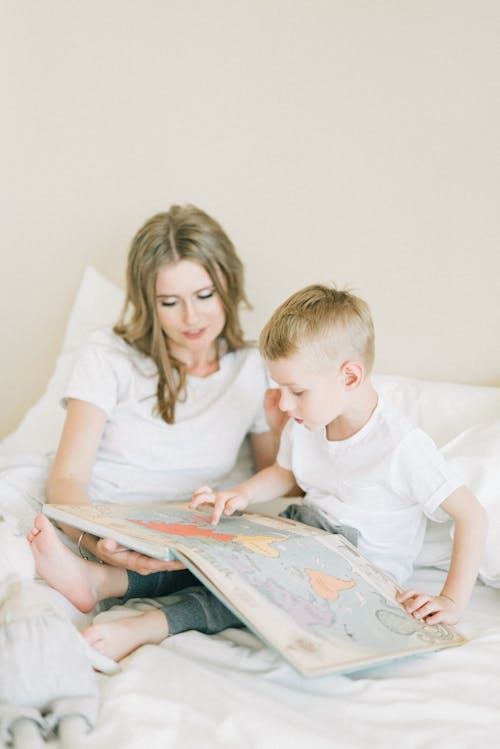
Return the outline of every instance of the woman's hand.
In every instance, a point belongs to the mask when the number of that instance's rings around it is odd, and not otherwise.
[[[164,561],[155,559],[129,549],[119,544],[114,540],[109,538],[102,538],[97,541],[95,551],[95,556],[104,562],[110,565],[127,569],[143,575],[161,571],[170,571],[174,570],[185,569],[185,565],[181,562],[177,560]]]
[[[426,624],[436,624],[440,623],[455,624],[462,613],[458,606],[453,599],[443,594],[432,596],[432,595],[420,593],[412,589],[409,589],[399,594],[396,598],[397,602],[404,605],[407,612],[417,619],[425,621]]]
[[[264,401],[264,409],[267,422],[271,432],[277,437],[280,435],[289,418],[288,415],[279,408],[279,403],[281,396],[281,392],[279,388],[270,388],[266,390]]]

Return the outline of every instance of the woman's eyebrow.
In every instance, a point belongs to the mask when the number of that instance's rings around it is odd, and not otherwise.
[[[202,291],[215,290],[215,286],[211,285],[213,286],[205,286],[191,293],[194,295],[201,293]],[[177,294],[172,293],[168,294],[164,293],[162,294],[158,294],[157,293],[156,298],[167,298],[165,297],[172,298],[177,298],[180,296]]]

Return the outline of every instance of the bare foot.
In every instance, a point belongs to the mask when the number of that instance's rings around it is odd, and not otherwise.
[[[160,644],[168,635],[168,622],[162,611],[154,609],[141,615],[107,622],[98,623],[84,630],[83,635],[87,641],[93,648],[116,661],[120,660],[141,646],[147,644]]]
[[[38,514],[35,519],[33,527],[27,536],[35,560],[37,572],[49,585],[57,590],[82,612],[89,612],[99,600],[114,595],[121,595],[125,592],[127,575],[125,570],[121,570],[85,560],[78,557],[67,547],[60,540],[51,522],[44,515]],[[120,572],[125,575],[124,584],[125,590],[108,590],[110,578],[116,579]]]

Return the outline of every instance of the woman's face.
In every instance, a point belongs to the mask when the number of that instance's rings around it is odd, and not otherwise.
[[[169,349],[172,355],[189,366],[193,361],[193,356],[213,356],[215,351],[215,342],[223,330],[226,320],[223,304],[207,271],[196,263],[188,260],[181,260],[163,266],[158,273],[156,285],[156,295],[157,313],[161,326],[169,341]]]

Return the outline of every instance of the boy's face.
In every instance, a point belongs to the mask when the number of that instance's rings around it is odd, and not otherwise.
[[[277,384],[281,391],[279,407],[298,423],[311,430],[315,430],[326,426],[343,414],[346,406],[346,392],[344,386],[342,374],[337,367],[333,366],[328,370],[321,370],[317,372],[312,370],[305,357],[298,353],[290,357],[267,362],[268,369],[271,377]]]

